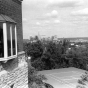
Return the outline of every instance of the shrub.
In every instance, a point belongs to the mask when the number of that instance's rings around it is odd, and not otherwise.
[[[84,73],[78,81],[79,84],[82,84],[80,85],[78,85],[77,88],[85,88],[86,84],[88,81],[88,73],[86,71],[85,74]]]
[[[51,87],[46,87],[46,84],[43,82],[48,79],[43,75],[39,74],[38,73],[35,69],[36,68],[34,68],[30,66],[30,68],[28,68],[28,82],[29,88],[53,88]],[[47,85],[49,85],[48,83]]]

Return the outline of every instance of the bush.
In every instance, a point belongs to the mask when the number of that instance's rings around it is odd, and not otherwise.
[[[86,83],[88,83],[88,73],[86,71],[85,74],[84,73],[78,81],[79,84],[82,84],[80,85],[78,85],[77,88],[85,88]]]
[[[44,86],[47,88],[55,88],[53,86],[47,83],[44,83]]]

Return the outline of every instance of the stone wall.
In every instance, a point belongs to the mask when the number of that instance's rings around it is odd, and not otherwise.
[[[5,62],[0,62],[0,64],[2,67],[3,68],[1,72],[0,73],[0,88],[28,88],[28,84],[27,86],[28,82],[28,68],[27,61],[27,57],[25,57],[25,53],[23,52],[19,52],[17,58],[16,58],[9,60],[8,61],[4,63]]]
[[[29,88],[27,87],[28,79],[28,67],[26,61],[25,63],[22,67],[22,65],[10,72],[7,72],[1,75],[0,78],[0,88]]]

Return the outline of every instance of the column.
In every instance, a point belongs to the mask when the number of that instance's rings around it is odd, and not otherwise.
[[[7,58],[8,56],[8,55],[7,48],[8,50],[7,45],[7,30],[6,23],[3,23],[3,30],[4,42],[4,58]]]

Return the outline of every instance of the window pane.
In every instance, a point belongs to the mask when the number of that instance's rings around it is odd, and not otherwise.
[[[11,56],[11,42],[10,29],[10,25],[11,24],[7,23],[7,42],[8,52],[8,56]]]
[[[16,55],[16,49],[15,45],[16,47],[15,42],[15,25],[13,23],[12,28],[12,39],[13,51],[13,55]]]
[[[4,57],[4,49],[3,36],[3,23],[0,23],[0,57]]]

